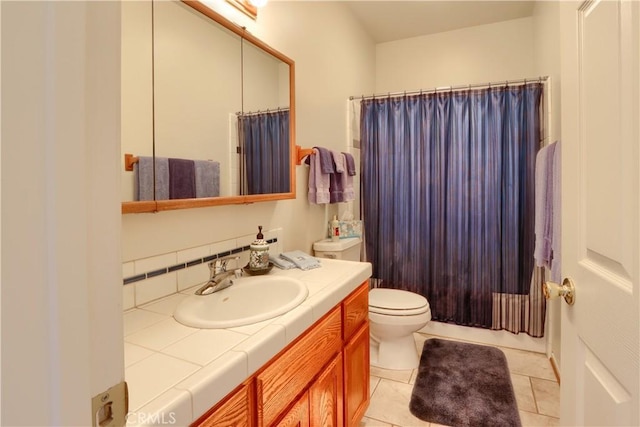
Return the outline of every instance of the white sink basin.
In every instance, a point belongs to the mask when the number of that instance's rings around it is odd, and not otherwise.
[[[276,276],[256,276],[234,279],[233,285],[220,291],[204,296],[192,295],[181,302],[174,311],[174,316],[177,321],[187,326],[201,328],[225,328],[246,325],[269,319],[285,313],[294,308],[306,299],[308,292],[307,287],[298,280],[286,277]]]

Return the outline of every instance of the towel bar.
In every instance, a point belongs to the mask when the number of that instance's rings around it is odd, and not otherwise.
[[[296,145],[296,154],[297,152],[296,158],[296,162],[297,166],[302,164],[302,160],[307,156],[313,154],[313,151],[314,152],[312,148],[306,149],[300,147],[300,146]]]
[[[124,154],[125,166],[125,170],[128,171],[133,171],[133,165],[139,161],[138,157],[126,153]]]

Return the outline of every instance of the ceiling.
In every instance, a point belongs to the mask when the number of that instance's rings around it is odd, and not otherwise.
[[[345,2],[375,42],[380,43],[447,31],[473,26],[481,25],[525,17],[532,15],[535,1],[489,1],[479,0],[473,1],[444,0],[402,1],[383,1],[351,0]]]

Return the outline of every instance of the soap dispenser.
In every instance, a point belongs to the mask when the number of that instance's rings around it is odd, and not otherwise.
[[[259,226],[259,231],[256,237],[256,240],[251,243],[250,248],[250,255],[249,268],[253,270],[261,270],[269,268],[269,245],[264,239],[262,232],[262,226]]]

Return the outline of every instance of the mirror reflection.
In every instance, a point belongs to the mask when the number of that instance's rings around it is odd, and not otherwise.
[[[122,152],[134,154],[134,172],[126,172],[123,181],[123,213],[293,198],[291,155],[293,145],[291,116],[293,62],[198,3],[193,6],[180,2],[156,1],[152,11],[149,3],[126,2],[123,11],[123,127]],[[144,128],[150,121],[143,119],[138,122],[126,113],[144,118],[146,108],[152,122],[149,131]],[[154,202],[153,209],[139,208],[143,200]],[[152,60],[145,64],[144,52],[153,52]],[[205,9],[208,17],[194,8]],[[144,75],[144,69],[149,71],[148,81]],[[150,83],[152,91],[143,90]]]
[[[243,112],[238,114],[238,137],[241,157],[240,162],[241,194],[257,194],[284,193],[290,191],[289,168],[290,153],[289,148],[289,69],[288,65],[243,39]]]
[[[183,3],[160,1],[154,3],[154,136],[156,157],[170,160],[168,178],[178,177],[167,184],[170,191],[156,188],[156,199],[179,199],[209,196],[223,196],[238,195],[237,162],[236,146],[238,145],[235,128],[235,113],[242,108],[242,73],[241,38]],[[196,165],[172,160],[175,159],[196,161]],[[212,167],[207,171],[205,162],[210,163]]]

